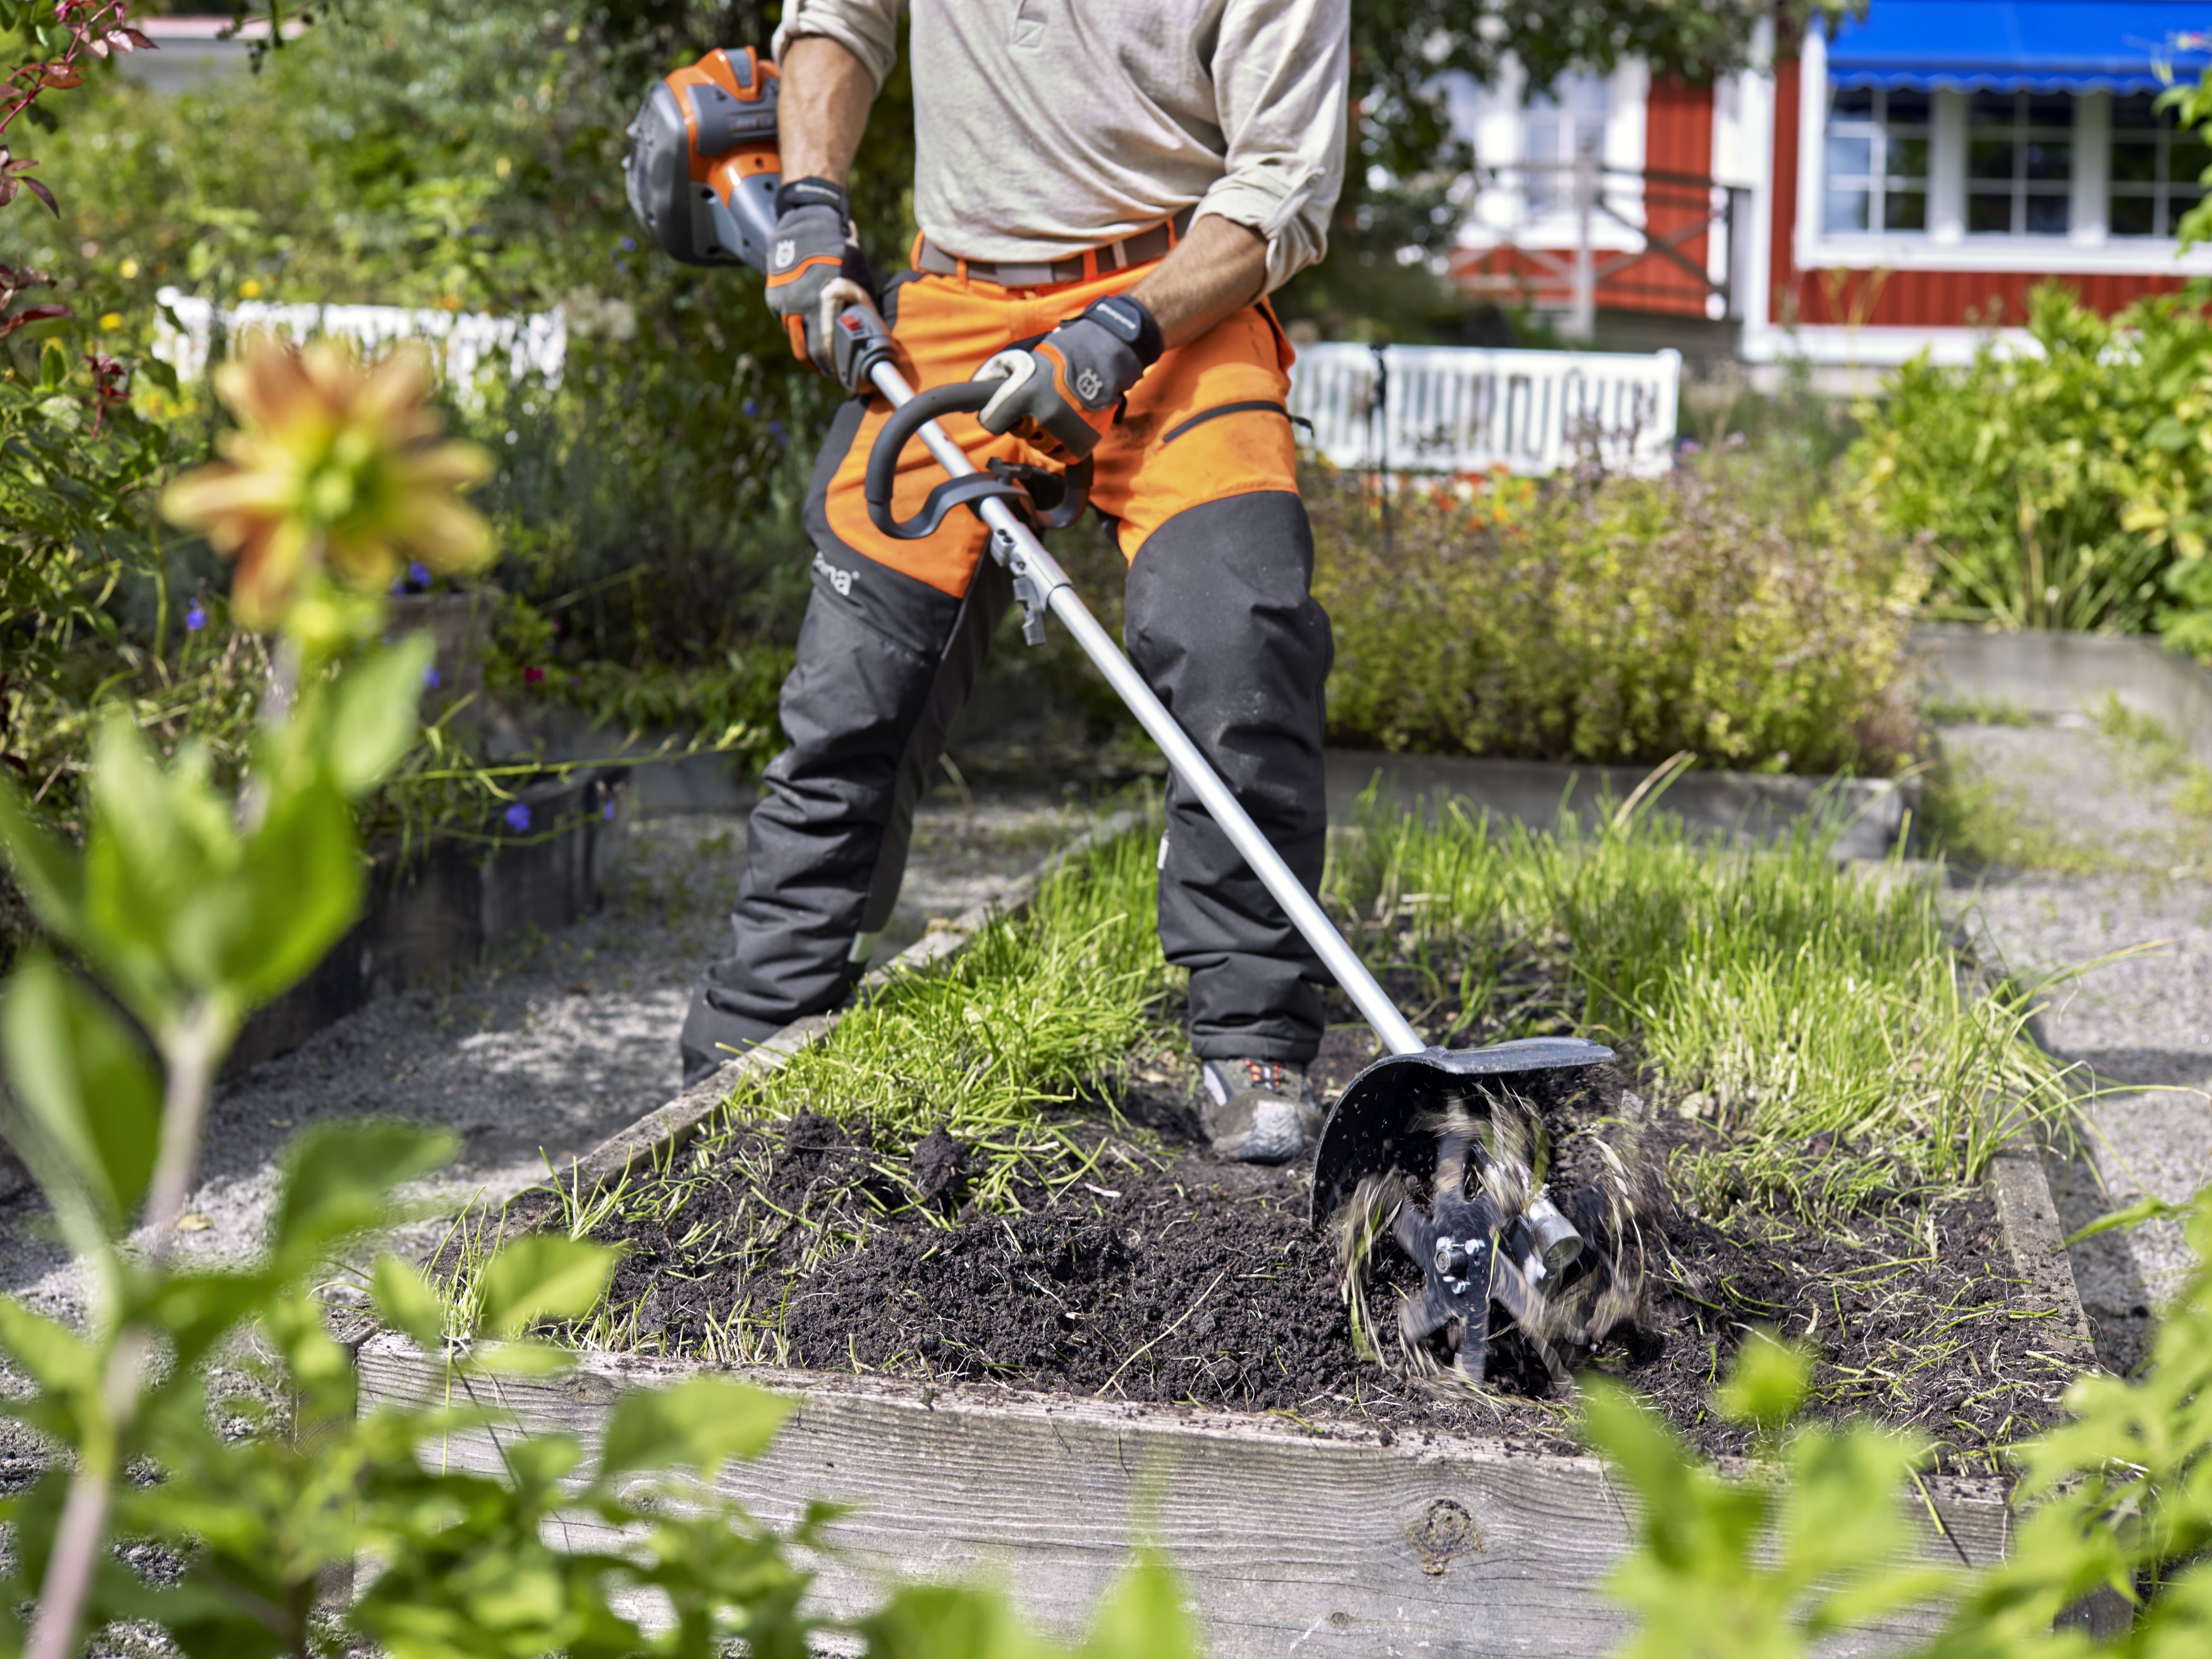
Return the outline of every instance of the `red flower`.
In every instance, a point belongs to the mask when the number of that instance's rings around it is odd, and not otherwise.
[[[542,683],[545,678],[544,669],[538,666],[526,666],[524,671],[524,680],[526,684],[537,684]]]

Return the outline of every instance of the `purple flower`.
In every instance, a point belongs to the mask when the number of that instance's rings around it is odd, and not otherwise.
[[[783,422],[779,419],[773,419],[768,423],[767,431],[770,435],[781,437],[784,430]]]
[[[204,607],[197,601],[188,609],[184,620],[187,632],[198,632],[206,626],[208,619]]]
[[[611,823],[614,821],[616,815],[616,804],[611,796],[603,804],[602,815],[604,820]]]
[[[509,806],[504,815],[504,820],[510,829],[519,833],[527,831],[531,826],[532,817],[530,808],[525,804],[518,802]]]
[[[742,402],[741,408],[742,415],[749,418],[756,416],[758,411],[757,399],[748,398]]]
[[[619,246],[623,252],[634,251],[636,245],[635,240],[629,236],[625,236],[621,239]]]
[[[410,562],[408,568],[408,580],[426,588],[431,581],[431,575],[426,566],[418,561]]]
[[[423,675],[423,685],[428,688],[437,688],[441,684],[441,678],[438,670],[434,665],[426,665]]]

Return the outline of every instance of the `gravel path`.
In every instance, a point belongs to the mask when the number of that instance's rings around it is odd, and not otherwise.
[[[182,1249],[212,1260],[249,1255],[264,1229],[283,1145],[297,1130],[319,1121],[389,1115],[447,1126],[462,1141],[457,1160],[415,1194],[447,1215],[468,1202],[498,1202],[669,1098],[680,1084],[675,1040],[694,977],[726,944],[726,914],[742,862],[743,817],[698,815],[639,821],[625,836],[600,913],[443,990],[417,989],[379,999],[289,1054],[255,1067],[223,1087],[214,1107],[201,1182],[188,1206]],[[985,898],[1090,823],[1088,810],[1040,792],[978,792],[970,799],[933,799],[919,811],[906,888],[878,961],[922,934],[933,917],[951,917]],[[0,1288],[44,1311],[71,1318],[82,1310],[82,1285],[33,1197],[22,1194],[0,1208]]]
[[[2081,723],[2051,727],[1955,726],[1942,734],[1953,765],[1994,792],[1999,811],[2017,814],[2042,860],[2065,869],[1992,873],[1962,896],[1962,912],[1990,954],[2015,971],[2044,974],[2128,953],[2053,989],[2039,1029],[2044,1043],[2062,1058],[2089,1066],[2108,1092],[2092,1104],[2083,1154],[2052,1170],[2060,1216],[2069,1230],[2148,1194],[2182,1201],[2212,1178],[2212,827],[2176,807],[2177,778],[2155,776],[2140,752]],[[2125,1370],[2141,1358],[2152,1311],[2189,1263],[2178,1223],[2155,1223],[2074,1246],[2072,1261],[2105,1364]]]

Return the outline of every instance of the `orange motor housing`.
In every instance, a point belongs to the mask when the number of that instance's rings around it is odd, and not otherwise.
[[[626,183],[632,210],[658,246],[681,262],[702,264],[741,264],[765,271],[781,177],[776,126],[778,72],[775,64],[748,48],[710,51],[694,64],[675,70],[653,87],[629,131],[633,143],[626,166]]]

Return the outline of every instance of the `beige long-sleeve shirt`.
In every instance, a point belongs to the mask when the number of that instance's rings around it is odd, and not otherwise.
[[[1343,174],[1348,72],[1348,0],[912,0],[911,48],[916,116],[915,213],[923,233],[945,251],[972,259],[1048,261],[1134,234],[1189,208],[1251,228],[1267,239],[1270,290],[1320,257]],[[880,84],[895,64],[900,0],[792,0],[772,48],[779,58],[795,37],[825,36],[851,50]]]

